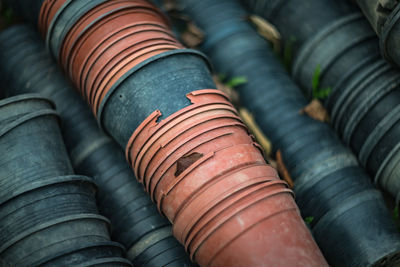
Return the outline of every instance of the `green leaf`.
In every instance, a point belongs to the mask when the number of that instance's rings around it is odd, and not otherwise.
[[[245,84],[248,81],[247,78],[242,76],[237,76],[239,77],[234,77],[227,82],[226,85],[232,88]]]
[[[325,99],[329,96],[331,92],[331,88],[329,86],[328,88],[320,89],[315,90],[315,93],[313,97],[317,99]]]
[[[309,216],[304,219],[304,220],[306,223],[307,224],[311,224],[314,219],[314,217],[313,216]]]
[[[315,69],[312,79],[312,89],[315,91],[319,89],[320,82],[320,78],[321,66],[318,64]]]
[[[321,66],[318,64],[315,69],[312,79],[312,97],[315,99],[321,99],[319,100],[325,99],[329,96],[331,92],[331,88],[330,87],[326,88],[320,88],[320,80],[321,70]]]

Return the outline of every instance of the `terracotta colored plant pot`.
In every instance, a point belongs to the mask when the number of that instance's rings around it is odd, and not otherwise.
[[[128,53],[130,54],[135,52],[129,51],[133,49],[141,50],[141,47],[149,47],[160,44],[165,45],[174,45],[175,41],[171,40],[159,39],[158,40],[139,42],[135,43],[134,47],[131,47],[125,50],[121,50],[121,53],[112,59],[107,59],[107,55],[103,56],[95,60],[97,61],[91,65],[89,71],[88,75],[83,74],[81,80],[82,88],[86,93],[86,94],[90,93],[90,98],[88,99],[93,99],[95,93],[99,88],[100,83],[104,77],[116,67],[124,58],[124,54]],[[87,83],[83,85],[82,83]]]
[[[132,165],[137,161],[137,157],[141,151],[143,146],[147,143],[148,139],[156,133],[159,128],[180,117],[187,112],[198,108],[202,106],[211,104],[215,103],[219,103],[223,104],[228,103],[228,98],[222,91],[211,89],[205,89],[203,90],[195,91],[187,95],[187,96],[192,104],[183,110],[177,112],[161,121],[160,123],[157,123],[158,117],[162,116],[158,110],[154,112],[144,120],[140,126],[135,130],[130,139],[126,147],[126,157],[129,163]],[[137,172],[134,164],[133,169]],[[144,180],[137,176],[140,181]]]
[[[242,227],[238,227],[239,231],[231,232],[231,237],[236,235],[247,228],[262,219],[266,219],[274,214],[282,212],[288,209],[298,209],[290,195],[291,190],[286,188],[284,182],[278,181],[268,181],[264,180],[264,182],[250,186],[237,193],[220,200],[219,202],[213,203],[216,205],[207,208],[206,204],[199,210],[195,217],[189,220],[189,229],[186,235],[182,241],[190,255],[193,256],[201,245],[218,229],[225,228],[224,224],[232,218],[243,212],[248,212],[251,207],[259,202],[269,198],[276,201],[276,196],[282,194],[288,195],[288,202],[277,201],[279,203],[265,205],[264,212],[260,212],[255,216],[248,216],[241,222]],[[229,240],[229,235],[224,236],[220,236],[221,240],[225,238]],[[222,241],[218,246],[222,246],[226,245]]]
[[[185,202],[190,196],[197,193],[199,189],[214,181],[216,177],[222,176],[225,172],[232,172],[236,171],[240,172],[240,168],[247,165],[259,165],[266,164],[258,148],[254,147],[253,144],[242,144],[240,145],[232,146],[218,151],[212,152],[204,156],[191,165],[183,172],[178,176],[168,174],[163,177],[163,183],[159,186],[162,193],[161,198],[158,202],[159,207],[168,218],[174,218],[177,211]],[[200,172],[206,172],[202,175]],[[184,192],[181,188],[185,188]]]
[[[286,183],[277,179],[276,173],[271,173],[271,177],[264,176],[271,170],[266,166],[256,165],[254,166],[245,167],[245,172],[224,175],[223,178],[218,178],[216,182],[208,188],[203,188],[201,194],[197,195],[197,197],[189,199],[183,207],[179,211],[174,221],[174,235],[185,244],[188,244],[189,237],[188,235],[193,233],[193,227],[203,219],[204,213],[198,211],[213,210],[213,213],[221,211],[242,197],[247,195],[256,190],[260,184],[261,188],[267,185],[272,186],[278,184],[283,185],[282,189],[286,188]],[[249,180],[244,180],[240,175],[249,175]],[[193,210],[198,212],[196,214],[192,214]],[[187,218],[191,218],[189,224]],[[266,180],[270,177],[271,181]],[[250,189],[254,191],[249,191]]]
[[[154,19],[155,15],[147,10],[148,14],[135,9],[133,10],[125,10],[123,14],[116,14],[109,19],[105,18],[96,23],[95,23],[79,36],[70,47],[64,49],[69,50],[67,55],[62,59],[63,61],[68,60],[68,62],[63,64],[68,71],[73,74],[74,62],[76,55],[77,57],[78,63],[82,56],[78,52],[93,50],[93,45],[101,44],[102,42],[111,38],[116,34],[123,30],[128,29],[133,25],[148,22],[156,25],[165,26],[161,22]],[[107,29],[106,34],[101,31]]]
[[[202,129],[186,138],[183,136],[178,138],[170,145],[168,141],[165,145],[158,146],[157,149],[170,151],[172,154],[165,154],[158,151],[152,156],[150,161],[143,171],[143,176],[148,177],[148,181],[144,181],[149,190],[151,187],[153,192],[155,186],[157,185],[160,178],[166,172],[177,168],[174,165],[175,162],[186,155],[189,155],[194,148],[203,151],[207,151],[207,144],[211,144],[212,140],[219,138],[220,142],[219,146],[223,147],[228,145],[235,141],[240,141],[240,139],[234,138],[235,132],[240,131],[240,128],[245,129],[244,125],[240,125],[239,123],[231,123],[231,125],[227,124],[220,126],[212,126],[206,129],[207,130]],[[240,142],[249,141],[247,138]],[[177,140],[182,140],[181,143]]]
[[[74,68],[79,67],[74,64],[75,57],[80,58],[79,53],[84,53],[88,51],[117,32],[125,27],[125,25],[129,25],[136,22],[155,22],[162,23],[164,20],[158,18],[156,13],[151,11],[144,14],[142,10],[135,8],[128,7],[115,13],[112,13],[86,29],[84,33],[80,33],[80,37],[71,45],[71,48],[64,48],[72,51],[66,54],[67,58],[61,58],[61,62],[65,69],[68,70],[73,69],[69,72],[69,76],[75,73]],[[68,60],[69,64],[64,60]]]
[[[145,51],[141,51],[141,55],[138,56],[133,59],[126,65],[120,68],[117,73],[110,73],[111,79],[112,80],[108,80],[108,78],[104,79],[100,87],[104,84],[104,89],[100,88],[99,93],[102,93],[94,100],[94,105],[95,111],[94,109],[95,116],[103,99],[114,84],[130,70],[142,62],[153,57],[168,51],[180,49],[183,47],[179,45],[171,44],[173,45],[165,45],[155,46]]]
[[[231,231],[240,227],[241,220],[251,216],[249,211],[233,218],[223,227],[205,242],[201,246],[194,256],[196,260],[201,264],[208,262],[212,266],[224,266],[228,265],[243,266],[262,266],[261,263],[270,266],[328,266],[317,246],[311,238],[309,231],[302,221],[298,211],[294,209],[276,214],[271,218],[259,221],[242,234],[237,236],[232,241],[222,242],[227,245],[223,248],[210,245],[216,239],[222,243],[218,237],[228,238]],[[252,213],[262,213],[268,199],[258,203],[252,207]],[[282,200],[293,201],[288,199],[291,197],[288,194],[279,196]],[[249,249],[253,253],[248,253]]]
[[[107,68],[103,65],[107,65],[108,61],[111,61],[110,65],[114,62],[118,62],[133,49],[133,51],[144,44],[143,43],[153,40],[167,40],[173,42],[177,42],[171,33],[166,32],[159,25],[152,23],[145,24],[141,23],[132,25],[132,27],[125,26],[121,31],[112,36],[92,50],[93,52],[89,53],[87,57],[83,62],[81,68],[83,72],[82,76],[86,77],[84,70],[89,67],[96,69],[96,67],[86,62],[91,58],[95,59],[100,68],[102,70]],[[89,84],[96,83],[97,75],[95,80]],[[118,37],[123,34],[123,38]]]
[[[131,47],[135,47],[143,45],[143,43],[160,42],[176,42],[173,37],[166,36],[160,37],[162,38],[152,36],[149,38],[146,34],[140,32],[134,33],[124,30],[114,36],[105,42],[96,47],[90,55],[83,61],[82,66],[80,71],[81,75],[81,78],[79,86],[83,92],[86,92],[88,86],[95,83],[98,74],[96,73],[105,68],[108,63],[112,61],[117,61],[116,57],[123,57],[122,53],[123,54],[127,52]],[[126,46],[128,42],[130,45]]]
[[[145,2],[135,3],[132,1],[124,0],[119,1],[108,1],[104,3],[99,5],[91,10],[82,17],[70,31],[66,37],[63,43],[62,49],[61,58],[68,58],[68,54],[64,54],[67,52],[65,48],[72,47],[72,42],[75,42],[81,35],[85,33],[89,26],[92,26],[100,21],[114,12],[119,12],[124,9],[129,7],[146,8],[152,8],[156,13],[156,10],[149,4]]]
[[[213,149],[217,149],[232,145],[236,142],[239,144],[242,143],[251,143],[252,139],[247,137],[241,136],[240,133],[247,133],[245,127],[235,122],[232,128],[225,123],[219,126],[217,121],[212,120],[207,123],[211,125],[205,132],[200,127],[197,133],[194,129],[188,132],[189,138],[185,138],[185,136],[177,136],[176,140],[176,148],[165,145],[169,142],[163,143],[161,140],[161,145],[155,147],[158,151],[154,155],[165,158],[159,163],[153,160],[149,163],[146,161],[141,162],[141,167],[142,165],[140,176],[148,178],[144,182],[145,185],[150,192],[154,192],[159,183],[161,178],[168,173],[178,172],[175,162],[192,154],[192,150],[196,150],[196,153],[206,154]],[[149,165],[154,162],[152,170],[147,173],[145,172],[148,168],[145,164]],[[214,139],[218,139],[219,141],[218,145],[214,144]],[[156,156],[151,155],[148,157],[152,158]],[[178,140],[182,140],[180,144]],[[212,124],[216,124],[213,127]]]
[[[56,0],[58,1],[50,0],[46,0],[42,5],[39,17],[39,22],[38,26],[43,38],[47,35],[47,31],[51,22],[53,19],[56,13],[59,9],[67,0]]]

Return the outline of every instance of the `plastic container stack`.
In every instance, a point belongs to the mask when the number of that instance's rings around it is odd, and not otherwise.
[[[191,262],[184,249],[172,235],[170,222],[159,214],[156,207],[135,178],[133,173],[124,158],[124,154],[115,143],[101,132],[89,108],[59,71],[57,65],[47,52],[39,36],[33,27],[25,25],[16,25],[0,33],[0,81],[4,88],[2,92],[9,96],[32,92],[40,93],[52,99],[55,103],[61,119],[61,128],[66,146],[73,166],[77,173],[94,177],[99,188],[97,198],[100,212],[110,219],[112,225],[111,230],[112,238],[127,247],[127,258],[136,266],[191,266]]]
[[[76,1],[44,1],[38,21],[49,49],[90,105],[104,131],[110,134],[126,151],[126,155],[138,179],[144,186],[163,214],[172,222],[174,235],[186,248],[191,258],[202,266],[255,266],[259,265],[326,266],[325,261],[300,215],[292,195],[285,182],[280,180],[275,170],[266,163],[258,145],[253,140],[226,96],[215,88],[206,59],[200,52],[184,48],[172,38],[166,21],[157,9],[144,0],[132,1]],[[158,43],[159,39],[168,39],[168,45]],[[42,25],[41,20],[50,22]]]
[[[121,258],[124,253],[123,247],[117,243],[110,241],[108,230],[109,222],[106,218],[98,214],[95,200],[96,184],[88,177],[74,175],[58,126],[58,118],[50,101],[38,95],[31,94],[14,97],[0,101],[0,150],[4,152],[0,158],[0,231],[0,256],[4,262],[12,266],[65,266],[69,265],[80,266],[108,265],[117,266],[132,266],[128,260]]]
[[[385,59],[394,64],[400,66],[399,38],[400,28],[400,11],[400,6],[398,1],[394,0],[388,0],[384,1],[378,0],[371,1],[361,0],[356,1],[369,21],[371,25],[379,37],[380,41],[380,45],[381,53],[385,58]]]
[[[358,164],[355,157],[340,141],[328,125],[317,121],[299,112],[309,103],[269,47],[269,45],[244,18],[249,15],[239,1],[229,0],[211,1],[179,0],[180,5],[198,27],[202,29],[206,37],[201,48],[209,55],[218,72],[225,75],[229,78],[243,76],[248,80],[246,84],[239,86],[240,102],[252,112],[258,124],[271,140],[275,150],[279,149],[282,153],[285,164],[294,182],[297,202],[304,218],[312,217],[311,228],[318,244],[331,266],[368,266],[381,261],[394,264],[400,249],[400,237],[380,193],[373,187],[367,174]]]
[[[275,9],[272,16],[270,1],[262,1],[263,5],[258,7],[258,11],[278,27],[286,43],[292,36],[296,36],[296,44],[294,48],[294,63],[292,69],[292,75],[309,97],[312,93],[312,81],[316,68],[320,68],[319,80],[321,88],[331,88],[331,92],[324,104],[331,116],[331,124],[345,143],[350,146],[357,155],[360,162],[374,177],[375,183],[393,195],[399,202],[400,192],[399,166],[400,162],[400,124],[398,112],[400,107],[399,72],[383,59],[380,54],[378,40],[362,14],[345,1],[310,0],[302,1],[302,8],[297,10],[296,16],[289,19],[286,14],[299,6],[299,1],[273,1],[280,3],[279,8]],[[305,31],[298,21],[309,25]]]

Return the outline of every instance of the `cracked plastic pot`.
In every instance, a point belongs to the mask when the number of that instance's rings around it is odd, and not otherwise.
[[[190,104],[185,95],[195,89],[211,88],[214,87],[214,83],[210,75],[210,71],[202,54],[196,51],[188,49],[183,49],[163,53],[148,59],[136,66],[119,79],[107,93],[104,97],[100,105],[98,113],[98,120],[103,129],[114,137],[121,146],[125,147],[132,133],[153,111],[157,109],[161,111],[164,117],[166,117]],[[134,105],[140,105],[130,117],[132,109],[128,107]],[[163,92],[168,92],[168,100]]]
[[[253,31],[231,35],[208,51],[218,71],[225,74],[230,78],[238,76],[246,77],[247,82],[237,87],[241,97],[241,103],[252,112],[257,122],[280,152],[288,172],[293,180],[298,203],[305,217],[313,217],[311,229],[320,223],[333,210],[342,208],[350,197],[356,199],[361,195],[374,190],[368,176],[357,164],[356,158],[341,144],[328,125],[316,121],[299,113],[309,102],[299,91],[272,52],[267,50],[268,44]],[[378,207],[384,205],[382,198],[376,197],[376,206],[369,206],[368,199],[364,198],[360,199],[359,211],[346,213],[346,219],[342,221],[341,228],[342,234],[357,227],[358,236],[356,240],[351,232],[346,237],[346,247],[350,251],[342,252],[343,247],[336,237],[334,228],[327,227],[319,233],[318,242],[328,261],[339,266],[354,266],[358,262],[365,263],[366,250],[372,250],[373,259],[369,259],[371,264],[387,256],[393,263],[399,248],[399,237],[390,221],[391,217],[388,211]],[[325,60],[321,64],[320,87],[331,86],[327,82],[343,80],[343,84],[353,77],[355,72],[370,62],[377,59],[376,46],[373,33],[363,31],[369,27],[366,23],[360,24],[360,15],[358,14],[336,28],[342,30],[348,28],[348,32],[325,43],[321,35],[315,36],[315,45],[307,50],[306,57],[318,65],[320,59]],[[299,5],[299,1],[257,1],[257,13],[263,3],[270,12],[270,22],[280,21],[282,25],[277,25],[285,40],[290,40],[290,34],[299,34],[299,43],[291,49],[296,49],[302,45],[320,29],[326,33],[335,32],[335,27],[331,27],[330,22],[343,15],[334,12],[347,5],[339,1],[333,3],[326,1],[307,1]],[[352,221],[359,221],[358,212],[368,213],[368,206],[372,209],[371,214],[383,212],[380,216],[386,216],[380,221],[373,222],[380,224],[379,231],[372,230],[369,225],[359,224],[355,226]],[[298,64],[301,70],[308,73],[303,86],[311,91],[311,83],[316,69],[306,64]],[[198,16],[197,3],[193,3],[193,7],[187,8],[197,26],[207,25],[207,15],[202,17]],[[209,2],[207,8],[217,14],[221,0],[216,4]],[[381,237],[386,248],[376,253],[375,247],[379,245]],[[345,35],[348,42],[339,47],[336,40],[346,40]],[[206,38],[212,38],[210,31],[204,26]],[[290,9],[296,18],[292,20],[287,15]],[[237,17],[235,23],[243,22],[241,17]],[[371,234],[375,236],[376,243],[372,242]],[[357,251],[354,247],[362,247],[362,251]],[[235,1],[230,0],[229,5],[235,5]],[[237,9],[243,8],[236,2]],[[323,6],[321,10],[311,9]],[[384,228],[384,235],[378,232]],[[320,54],[312,54],[319,49]],[[326,240],[332,237],[333,243]],[[350,31],[353,38],[348,38]],[[338,259],[343,259],[338,265]]]
[[[144,171],[145,152],[151,151],[149,159],[161,155],[169,155],[168,158],[175,158],[176,169],[171,168],[166,172],[160,174],[160,181],[157,187],[149,187],[159,208],[173,223],[173,233],[185,246],[193,259],[203,265],[213,263],[220,267],[221,262],[214,260],[214,254],[206,251],[216,252],[215,244],[227,245],[227,249],[220,253],[224,259],[228,255],[239,254],[241,258],[235,263],[239,266],[255,264],[267,253],[268,249],[264,244],[270,241],[255,238],[250,230],[266,213],[256,211],[263,210],[277,211],[276,209],[292,206],[296,211],[292,216],[286,216],[287,220],[297,225],[292,227],[294,239],[309,240],[299,246],[300,241],[294,241],[305,254],[288,254],[283,246],[281,250],[287,262],[303,260],[323,264],[324,260],[303,223],[300,219],[297,224],[295,218],[300,218],[293,200],[284,182],[280,181],[275,171],[265,163],[259,147],[254,144],[246,129],[239,127],[233,132],[231,142],[219,144],[222,139],[212,138],[206,143],[201,139],[191,138],[182,146],[183,151],[179,151],[173,146],[167,146],[175,136],[182,137],[173,130],[176,125],[177,131],[185,133],[187,129],[200,125],[211,117],[206,114],[192,121],[194,125],[175,124],[181,120],[205,106],[215,103],[223,104],[227,107],[232,107],[226,96],[217,90],[208,89],[193,92],[187,95],[192,104],[157,123],[157,117],[162,114],[156,112],[142,123],[132,136],[125,151],[141,182],[149,181],[150,172]],[[241,235],[247,243],[257,244],[256,258],[234,246],[234,238]],[[236,227],[229,218],[237,218],[242,212],[247,214],[242,217],[244,225]],[[159,150],[149,149],[153,143],[152,138],[165,145]],[[219,124],[216,119],[210,126],[209,134],[214,130],[220,131],[219,126],[228,124]],[[272,239],[276,238],[283,242],[284,236],[279,231],[269,235]],[[179,168],[179,155],[188,155],[186,163]],[[219,111],[227,118],[235,113],[226,108]],[[274,194],[284,193],[288,196],[280,200]],[[273,256],[269,258],[272,265],[277,258]],[[200,157],[188,158],[196,152]],[[270,200],[269,204],[260,200],[265,198]],[[271,204],[277,200],[282,206]],[[219,231],[211,231],[218,227]],[[214,218],[213,214],[221,215]],[[218,104],[213,107],[218,110]]]

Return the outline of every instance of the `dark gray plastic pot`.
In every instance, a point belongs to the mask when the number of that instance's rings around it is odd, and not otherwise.
[[[215,88],[206,59],[202,53],[189,49],[180,49],[162,53],[143,62],[136,66],[127,73],[112,87],[103,100],[98,111],[98,120],[104,131],[110,134],[119,143],[121,147],[125,147],[130,137],[134,131],[150,114],[156,110],[160,110],[162,114],[161,119],[167,117],[177,111],[191,104],[189,100],[185,95],[191,92],[202,89]]]
[[[0,158],[1,169],[0,174],[2,185],[0,192],[0,203],[3,203],[14,196],[19,189],[25,185],[37,181],[42,181],[50,178],[73,173],[72,167],[69,161],[58,125],[57,117],[54,110],[49,108],[49,103],[45,102],[43,108],[27,113],[24,108],[19,108],[21,96],[0,101],[0,114],[5,112],[9,115],[0,115],[3,118],[0,123],[1,128],[0,133],[0,150],[6,151]],[[29,97],[24,99],[26,105],[30,105]],[[11,111],[14,102],[16,102],[15,110]],[[33,96],[33,102],[37,102],[37,96]],[[17,114],[19,110],[23,114]]]
[[[89,245],[79,245],[74,248],[67,250],[63,251],[57,255],[52,255],[48,258],[44,259],[40,262],[35,263],[35,266],[68,266],[80,264],[88,264],[94,260],[101,259],[106,259],[118,257],[122,257],[125,251],[125,250],[119,243],[111,242],[99,242]],[[125,260],[121,258],[120,260],[126,261],[126,266],[131,266],[129,261]]]
[[[357,2],[364,14],[367,18],[375,32],[377,33],[380,39],[380,45],[382,54],[388,61],[400,66],[400,56],[398,42],[399,44],[399,37],[400,26],[399,22],[400,14],[400,6],[397,1],[381,1],[375,0],[371,1],[361,0],[357,0]]]
[[[37,225],[62,217],[70,215],[86,213],[97,213],[95,194],[95,186],[90,178],[81,176],[62,176],[41,182],[36,182],[18,189],[23,193],[15,197],[0,205],[0,243],[5,243],[10,239],[27,230]]]
[[[377,191],[372,189],[349,197],[342,205],[332,210],[321,219],[316,225],[313,230],[314,237],[322,248],[332,248],[324,250],[325,255],[332,260],[330,263],[334,266],[342,266],[346,265],[353,266],[371,266],[384,258],[386,259],[385,266],[395,266],[399,264],[398,250],[399,242],[397,231],[385,207],[382,197]],[[364,238],[365,232],[369,233],[369,236],[378,234],[382,238],[380,242],[373,238]],[[352,225],[351,231],[343,225]],[[381,232],[382,227],[390,231]],[[356,242],[357,246],[350,245],[351,242]],[[340,249],[335,245],[340,243]],[[339,257],[333,257],[333,255],[342,255]]]
[[[0,255],[7,261],[17,266],[32,266],[36,262],[42,261],[51,255],[55,255],[63,251],[80,246],[93,244],[97,242],[105,242],[109,241],[108,231],[109,221],[100,215],[92,214],[81,214],[77,215],[71,215],[52,220],[45,223],[39,224],[21,233],[2,245],[0,248]]]

